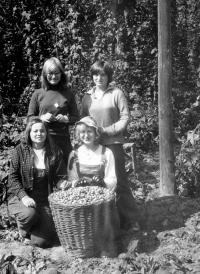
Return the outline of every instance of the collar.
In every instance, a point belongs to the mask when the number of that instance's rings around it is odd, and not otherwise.
[[[108,86],[108,87],[105,92],[106,93],[112,91],[116,86],[115,82],[111,82]],[[95,86],[93,87],[88,91],[86,93],[91,95],[94,94],[95,90]]]

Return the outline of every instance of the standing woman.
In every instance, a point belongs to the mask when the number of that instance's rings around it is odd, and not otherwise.
[[[91,68],[91,75],[95,86],[85,94],[82,101],[81,117],[92,116],[97,122],[101,135],[101,143],[111,149],[115,158],[115,164],[117,179],[117,187],[116,191],[117,195],[117,206],[120,219],[120,225],[122,229],[131,230],[138,230],[139,226],[137,220],[138,215],[136,205],[129,186],[128,187],[128,182],[125,167],[125,160],[123,148],[124,138],[124,133],[127,127],[129,119],[129,111],[127,101],[122,91],[114,85],[111,85],[113,73],[113,69],[110,63],[101,60],[94,63]]]
[[[61,149],[63,153],[65,162],[67,164],[69,153],[71,152],[72,148],[69,131],[69,126],[75,123],[79,118],[79,116],[76,103],[75,98],[69,87],[67,85],[67,77],[65,73],[62,64],[57,58],[53,57],[45,61],[42,71],[41,80],[43,86],[39,89],[35,90],[30,101],[28,112],[28,118],[32,116],[39,116],[42,121],[46,122],[49,130],[50,137]]]
[[[16,218],[20,234],[24,238],[30,239],[32,244],[41,247],[48,247],[54,244],[57,239],[57,235],[55,229],[48,201],[48,195],[53,191],[53,187],[60,183],[60,180],[65,179],[66,173],[66,167],[63,160],[62,153],[59,149],[50,143],[48,136],[48,132],[44,122],[38,118],[31,118],[27,125],[25,132],[25,135],[21,142],[13,151],[11,158],[10,165],[8,189],[8,205],[10,213],[13,214]]]

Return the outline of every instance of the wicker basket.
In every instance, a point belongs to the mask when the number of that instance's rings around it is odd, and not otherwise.
[[[107,201],[103,201],[91,204],[73,206],[62,204],[54,200],[54,192],[49,197],[49,202],[53,217],[57,233],[61,243],[65,250],[69,255],[84,258],[95,257],[99,256],[100,252],[104,249],[104,244],[106,244],[106,238],[104,242],[104,238],[107,233],[109,220],[111,220],[113,212],[116,210],[115,203],[115,196],[112,194]],[[111,229],[109,233],[112,233]]]

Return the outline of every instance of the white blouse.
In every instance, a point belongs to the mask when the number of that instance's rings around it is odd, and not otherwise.
[[[45,149],[43,148],[41,149],[33,149],[34,153],[35,153],[34,162],[36,168],[39,169],[45,169]]]
[[[94,165],[98,165],[102,163],[102,152],[103,146],[99,145],[97,149],[94,151],[90,149],[83,145],[78,148],[77,153],[78,160],[80,164],[82,164],[90,166]],[[104,156],[105,162],[104,181],[107,187],[111,189],[115,189],[117,184],[117,181],[115,169],[115,163],[114,156],[112,152],[109,148],[106,148],[105,151]],[[71,158],[72,158],[74,154],[73,150],[69,155],[68,168],[68,179],[71,181],[79,179],[78,175],[77,170],[76,164],[74,162],[71,170],[69,167]]]

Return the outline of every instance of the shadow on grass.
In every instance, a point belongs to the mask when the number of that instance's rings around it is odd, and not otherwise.
[[[157,236],[159,232],[177,229],[185,226],[189,219],[195,215],[200,221],[200,214],[198,215],[200,212],[200,198],[190,198],[175,196],[167,196],[165,197],[161,197],[150,200],[144,203],[139,205],[139,212],[140,214],[139,219],[141,227],[141,231],[124,236],[124,249],[129,252],[134,249],[139,253],[147,252],[147,253],[151,252],[155,250],[160,246],[160,242]]]

